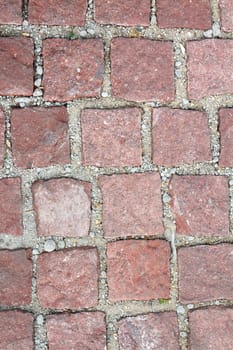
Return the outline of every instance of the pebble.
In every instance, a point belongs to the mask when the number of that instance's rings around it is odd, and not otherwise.
[[[51,252],[55,250],[56,248],[56,244],[53,240],[49,239],[51,240],[46,240],[44,244],[44,250],[47,252]]]
[[[39,66],[36,68],[36,72],[38,75],[42,75],[43,74],[43,70],[41,66]]]
[[[41,326],[43,325],[44,321],[44,319],[42,315],[38,315],[36,319],[37,324]]]
[[[180,314],[185,314],[185,308],[184,307],[180,305],[180,306],[177,307],[177,313]]]
[[[38,97],[42,96],[43,94],[43,92],[39,89],[37,87],[33,93],[33,96]]]
[[[217,23],[215,22],[212,27],[213,35],[215,36],[219,36],[221,33],[220,27],[219,23]]]
[[[65,247],[65,242],[63,241],[59,241],[57,244],[58,248],[60,249],[64,249]]]
[[[210,28],[210,30],[208,30],[203,33],[204,37],[209,38],[211,38],[213,34],[213,32]]]
[[[177,69],[175,71],[176,77],[181,78],[182,76],[182,71]]]
[[[83,29],[80,33],[81,38],[82,37],[86,37],[87,36],[87,32],[84,30]]]
[[[163,196],[163,200],[165,203],[169,203],[171,198],[170,197],[166,192]]]
[[[100,95],[103,97],[108,97],[108,93],[106,92],[104,92]]]
[[[41,85],[41,79],[39,78],[37,79],[36,79],[34,84],[36,87],[40,87]]]

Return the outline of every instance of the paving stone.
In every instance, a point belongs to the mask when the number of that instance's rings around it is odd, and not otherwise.
[[[174,99],[174,83],[172,43],[168,42],[151,41],[146,39],[126,38],[117,38],[112,41],[111,54],[111,71],[112,91],[115,96],[134,101],[146,101],[157,100],[165,102]]]
[[[227,32],[229,32],[233,31],[233,11],[232,0],[219,0],[220,13],[221,19],[222,29]]]
[[[40,236],[66,236],[75,237],[88,235],[90,223],[90,206],[91,208],[90,195],[91,187],[90,183],[79,181],[72,179],[61,178],[59,179],[53,179],[46,181],[38,181],[33,184],[34,209],[36,214],[37,231]]]
[[[174,312],[163,312],[165,313],[150,314],[133,317],[127,317],[119,321],[119,336],[120,350],[130,349],[139,350],[151,349],[164,350],[174,350],[179,349],[178,338],[178,327],[176,315]]]
[[[148,26],[150,19],[150,0],[130,0],[126,1],[122,0],[114,1],[116,0],[109,0],[105,1],[99,0],[95,0],[95,20],[100,23],[105,24],[112,24],[129,26],[134,25],[141,25]]]
[[[21,24],[22,20],[22,0],[9,0],[7,1],[1,1],[0,23],[1,24]]]
[[[39,0],[41,1],[34,0],[30,0],[29,3],[29,9],[28,7],[29,15],[29,21],[34,24],[62,25],[81,26],[85,25],[85,17],[87,6],[87,0],[71,0],[67,1],[61,0]]]
[[[197,310],[190,312],[189,319],[191,331],[190,332],[190,349],[195,350],[217,349],[232,350],[233,319],[233,310],[229,308],[223,308],[207,307],[209,308]]]
[[[127,240],[108,243],[107,252],[107,277],[109,292],[109,298],[110,302],[129,300],[147,300],[159,298],[169,298],[170,280],[169,266],[170,252],[169,244],[165,241],[159,240],[152,241],[148,240],[143,241],[137,240]]]
[[[0,311],[0,348],[3,350],[9,350],[13,349],[22,350],[29,350],[33,349],[33,318],[31,314],[14,310],[16,311]]]
[[[221,244],[214,246],[197,246],[178,249],[178,263],[180,276],[179,283],[179,295],[181,302],[185,303],[206,301],[216,299],[233,299],[233,272],[232,268],[233,252],[233,248],[231,244]]]
[[[218,39],[209,39],[201,41],[191,41],[187,43],[187,59],[188,91],[189,99],[197,99],[212,95],[219,95],[233,92],[233,77],[231,67],[233,56],[233,41]]]
[[[4,157],[4,153],[5,147],[4,148],[5,131],[5,120],[3,111],[0,108],[0,167],[3,166]]]
[[[0,233],[3,233],[16,236],[19,236],[23,234],[22,211],[22,201],[21,192],[20,185],[21,187],[21,182],[19,178],[6,178],[0,180],[0,214],[1,212],[0,219]]]
[[[101,40],[97,39],[76,40],[56,39],[48,39],[44,41],[43,51],[44,59],[44,74],[43,78],[44,94],[45,99],[49,101],[66,101],[83,97],[96,97],[100,96],[101,85],[103,80],[104,69],[103,52],[103,45]]]
[[[211,6],[209,0],[197,0],[193,1],[181,0],[177,0],[173,1],[169,0],[156,0],[156,10],[158,22],[158,26],[162,28],[176,28],[180,27],[183,28],[187,28],[202,29],[203,30],[211,28]]]
[[[220,143],[221,147],[220,152],[219,165],[224,167],[225,166],[229,166],[229,167],[233,166],[233,159],[232,155],[233,147],[233,108],[222,108],[224,109],[220,109],[219,114],[220,119],[219,123],[220,139]]]
[[[97,305],[98,301],[98,281],[99,265],[97,251],[95,248],[84,248],[64,250],[48,253],[41,254],[38,258],[38,273],[37,282],[39,301],[43,307],[61,309],[74,308],[93,307]]]
[[[227,236],[229,233],[229,222],[228,215],[229,205],[228,182],[226,177],[210,176],[174,176],[171,181],[170,186],[170,194],[172,198],[171,204],[176,220],[177,233],[196,236]]]
[[[0,37],[0,45],[1,49],[0,54],[0,66],[5,68],[0,70],[0,95],[14,95],[27,96],[32,95],[33,89],[33,44],[32,40],[28,38],[16,37]]]
[[[126,108],[124,109],[108,109],[110,110],[87,109],[82,112],[81,118],[83,163],[84,165],[107,166],[140,166],[142,161],[141,136],[140,131],[141,117],[141,113],[139,109],[133,108]]]
[[[99,182],[103,195],[103,223],[104,233],[106,237],[130,236],[141,235],[154,235],[163,233],[162,214],[162,208],[160,188],[160,178],[158,174],[149,173],[145,174],[129,174],[106,176],[101,177]]]
[[[99,312],[83,312],[76,314],[66,314],[52,315],[47,317],[47,331],[48,337],[49,349],[54,350],[79,349],[102,350],[106,349],[106,344],[105,335],[106,331],[105,318],[103,313]]]
[[[153,126],[152,130],[153,146],[153,163],[160,165],[171,166],[183,164],[193,164],[197,162],[207,161],[211,160],[210,140],[207,115],[199,111],[187,110],[171,109],[164,107],[162,108],[154,109],[153,114]]]
[[[12,306],[29,304],[31,301],[31,283],[32,275],[31,250],[16,250],[14,251],[2,250],[0,256],[0,301],[2,305]]]
[[[32,108],[14,109],[13,108],[11,122],[12,141],[13,157],[15,166],[24,168],[43,167],[59,163],[62,164],[70,162],[69,138],[68,133],[68,115],[65,107],[53,107],[49,108],[37,107]]]

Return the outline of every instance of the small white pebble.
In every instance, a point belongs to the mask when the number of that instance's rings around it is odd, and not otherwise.
[[[41,90],[37,88],[36,88],[34,92],[33,91],[33,96],[38,97],[42,96],[43,94]]]
[[[102,92],[101,96],[104,97],[108,97],[108,93],[106,92]]]
[[[213,33],[212,29],[210,29],[208,30],[203,33],[204,37],[209,38],[211,38],[213,34]]]
[[[189,309],[193,309],[194,305],[192,304],[188,304],[187,307]]]
[[[64,249],[65,247],[65,242],[63,241],[59,241],[57,244],[58,248],[60,249]]]
[[[41,79],[39,78],[37,79],[36,79],[34,84],[36,87],[40,87],[41,85]]]
[[[38,75],[42,75],[43,74],[43,70],[41,66],[39,66],[36,68],[36,72]]]
[[[94,35],[95,34],[95,30],[91,29],[87,29],[87,31],[90,35]]]
[[[215,22],[212,27],[213,35],[215,36],[219,36],[221,34],[220,27],[219,23]]]
[[[80,33],[81,38],[82,37],[86,37],[87,36],[87,32],[84,30],[83,29]]]
[[[37,324],[41,326],[43,325],[44,321],[44,319],[42,315],[38,315],[36,319]]]
[[[184,307],[180,305],[180,306],[177,307],[177,313],[180,314],[185,314],[185,308]]]
[[[47,252],[51,252],[55,250],[56,248],[56,244],[53,240],[49,239],[51,240],[46,240],[44,244],[44,250]]]

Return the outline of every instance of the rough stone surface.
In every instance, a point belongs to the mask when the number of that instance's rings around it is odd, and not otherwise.
[[[34,208],[36,215],[37,231],[40,236],[52,236],[50,235],[59,236],[87,236],[88,234],[90,223],[90,206],[91,208],[90,197],[91,186],[88,182],[83,182],[72,179],[60,178],[62,179],[54,179],[46,181],[41,180],[33,184]]]
[[[22,235],[23,231],[22,218],[22,201],[21,192],[20,188],[21,182],[19,178],[6,178],[0,180],[0,214],[1,212],[0,219],[0,233],[3,233],[17,236]]]
[[[155,100],[168,101],[174,99],[173,67],[172,43],[168,42],[151,41],[146,39],[138,39],[134,38],[130,39],[126,38],[117,38],[112,41],[111,54],[111,69],[112,89],[113,95],[129,100],[138,101],[146,101]]]
[[[209,307],[209,308],[192,311],[189,316],[190,326],[191,330],[190,335],[190,349],[195,350],[217,349],[232,350],[233,319],[233,310],[229,308],[221,308]]]
[[[11,350],[15,349],[20,350],[29,350],[33,349],[33,318],[31,314],[18,311],[0,311],[0,349],[5,350]]]
[[[1,1],[0,6],[1,6],[0,19],[0,24],[21,24],[22,20],[22,0],[8,0],[6,1]]]
[[[17,37],[13,38],[9,37],[0,37],[0,45],[1,49],[0,54],[0,66],[5,68],[0,70],[0,95],[14,95],[27,96],[32,94],[33,90],[33,43],[31,39],[27,38]]]
[[[158,26],[162,28],[179,28],[177,27],[186,28],[193,28],[205,30],[211,28],[211,6],[209,0],[197,0],[193,1],[181,0],[177,0],[173,1],[169,0],[157,0],[156,3],[157,16],[158,22]]]
[[[233,11],[232,0],[219,0],[219,2],[221,18],[222,29],[227,32],[229,32],[233,31]]]
[[[153,145],[153,162],[159,165],[172,166],[182,164],[193,164],[197,162],[207,161],[211,161],[210,141],[207,115],[198,111],[188,110],[170,109],[165,107],[163,108],[154,109],[153,114],[153,127],[152,131]]]
[[[26,168],[40,167],[49,166],[58,163],[62,164],[70,162],[70,156],[68,130],[68,115],[65,107],[53,107],[51,108],[35,107],[34,108],[14,109],[13,108],[11,122],[12,142],[13,156],[15,166]]]
[[[95,248],[79,248],[67,250],[59,251],[49,253],[45,253],[39,256],[38,261],[38,272],[37,285],[40,304],[44,307],[61,309],[64,308],[74,308],[93,307],[97,305],[98,301],[98,279],[99,265],[97,251]]]
[[[30,0],[29,3],[29,20],[31,23],[38,24],[61,25],[67,25],[80,26],[84,25],[85,21],[85,17],[87,6],[87,0],[73,0],[69,1],[59,0],[53,1],[55,0],[39,0],[41,1],[34,0]]]
[[[220,244],[222,245],[210,246],[201,246],[182,248],[178,250],[178,264],[180,273],[179,288],[180,290],[179,295],[181,302],[187,303],[192,302],[199,302],[217,299],[233,299],[233,271],[232,267],[233,259],[233,248],[231,244]]]
[[[104,67],[103,60],[103,45],[101,40],[97,39],[76,40],[56,39],[46,39],[43,46],[44,64],[44,76],[43,78],[44,94],[45,99],[51,101],[55,100],[62,101],[67,101],[82,97],[98,97],[100,94],[101,85],[103,80]]]
[[[4,114],[2,110],[0,108],[0,167],[3,166],[4,154],[4,148],[5,150],[4,143],[5,127],[5,123]]]
[[[145,174],[116,175],[108,176],[104,176],[100,178],[100,184],[103,194],[103,224],[104,232],[106,237],[145,235],[154,235],[163,233],[162,214],[162,208],[160,188],[160,178],[158,174],[150,174]]]
[[[229,167],[233,166],[233,158],[232,154],[233,150],[233,108],[222,108],[224,109],[220,109],[219,115],[220,119],[219,125],[220,137],[220,142],[221,148],[220,152],[219,165],[222,166],[229,166]]]
[[[212,95],[220,95],[226,93],[233,93],[233,75],[231,67],[233,58],[233,41],[218,39],[208,39],[201,41],[192,41],[187,43],[187,62],[188,72],[187,70],[188,78],[188,94],[190,99],[196,99]]]
[[[174,312],[165,312],[162,313],[142,315],[135,317],[129,317],[122,319],[119,323],[119,336],[120,350],[130,349],[139,350],[151,349],[164,350],[179,350],[178,337],[178,327],[176,315]]]
[[[196,236],[226,236],[229,232],[229,227],[228,210],[229,204],[228,183],[226,177],[208,176],[174,176],[171,181],[170,188],[170,192],[172,199],[171,203],[174,214],[175,213],[177,233]]]
[[[90,109],[84,110],[81,116],[83,161],[84,165],[109,166],[136,166],[141,164],[142,156],[140,127],[141,121],[141,114],[139,109],[133,108],[127,108],[123,109],[114,109],[106,110]]]
[[[14,251],[2,250],[0,256],[0,303],[3,305],[12,306],[29,304],[31,301],[31,285],[32,271],[31,254],[30,250],[16,250]]]
[[[150,0],[127,0],[129,1],[121,0],[116,1],[114,0],[109,0],[105,1],[99,0],[95,0],[95,20],[100,23],[105,24],[109,24],[124,25],[128,26],[133,25],[145,25],[145,26],[149,25],[150,17]]]
[[[108,244],[107,253],[107,276],[109,292],[109,300],[112,302],[123,300],[146,300],[160,298],[169,298],[170,281],[169,280],[170,276],[169,267],[170,251],[169,244],[166,242],[161,240],[149,241],[127,240],[128,241],[119,241]]]
[[[105,331],[106,328],[105,323],[104,314],[100,312],[84,312],[76,314],[66,314],[52,315],[47,317],[47,331],[48,337],[49,349],[54,350],[79,349],[102,350],[106,349]]]

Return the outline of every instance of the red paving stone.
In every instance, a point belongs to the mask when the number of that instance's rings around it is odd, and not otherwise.
[[[83,312],[78,314],[66,314],[52,315],[47,317],[47,329],[49,349],[54,350],[79,349],[87,349],[96,350],[105,349],[106,344],[105,335],[106,331],[105,318],[103,313],[99,312]]]
[[[169,298],[169,293],[170,287],[169,282],[170,274],[169,269],[170,249],[168,243],[160,240],[150,241],[145,241],[130,240],[126,241],[120,241],[108,244],[107,251],[107,274],[109,293],[109,298],[110,302],[125,300],[146,300],[160,298]]]
[[[139,109],[133,108],[125,108],[127,109],[104,110],[90,109],[82,111],[81,119],[83,154],[83,165],[109,166],[134,166],[141,165],[142,160],[141,137],[140,129],[141,119],[141,113]]]
[[[46,108],[40,107],[31,108],[13,109],[11,121],[12,143],[14,163],[17,167],[29,168],[49,166],[55,164],[62,164],[70,162],[69,137],[68,134],[68,117],[66,109],[62,107]]]
[[[201,112],[189,110],[170,109],[165,107],[163,108],[154,109],[153,114],[152,136],[153,140],[153,163],[160,165],[171,166],[183,164],[193,164],[199,162],[211,160],[210,141],[207,116]]]
[[[44,94],[45,100],[52,101],[56,100],[61,101],[66,101],[81,97],[98,97],[100,93],[104,70],[103,59],[103,45],[101,40],[97,39],[77,40],[55,39],[48,39],[44,41],[43,51],[44,59],[44,78],[43,78]]]
[[[136,101],[142,101],[159,100],[164,102],[174,99],[173,68],[172,43],[168,42],[159,42],[143,39],[139,39],[117,38],[112,41],[111,52],[111,69],[112,91],[113,95],[129,100]]]
[[[100,184],[103,194],[103,223],[104,233],[106,237],[130,236],[141,235],[154,235],[163,233],[161,196],[160,189],[160,178],[158,174],[140,174],[120,175],[104,176],[100,178]]]
[[[233,92],[233,77],[231,67],[231,63],[233,59],[233,41],[216,39],[210,39],[212,40],[192,41],[187,43],[187,54],[188,94],[190,99],[197,99],[212,95],[219,95]]]
[[[208,246],[201,246],[182,248],[178,250],[178,261],[180,277],[179,284],[180,293],[179,294],[180,301],[184,303],[208,301],[214,299],[233,299],[233,275],[232,264],[233,248],[231,244],[220,244],[222,245]]]
[[[32,94],[33,90],[33,44],[32,40],[28,38],[16,37],[0,37],[0,45],[1,49],[0,54],[0,66],[5,68],[0,70],[0,94],[5,96],[6,95],[10,96],[15,95],[28,96]]]
[[[0,256],[0,303],[3,305],[10,306],[25,305],[31,302],[32,269],[31,254],[30,250],[16,250],[14,251],[2,250]]]
[[[177,233],[196,236],[227,236],[229,233],[229,228],[228,209],[229,205],[228,182],[226,177],[208,176],[174,176],[171,181],[170,188],[170,192],[172,199],[172,203],[171,203],[176,220]]]
[[[190,335],[190,345],[191,349],[196,350],[217,349],[232,350],[233,319],[233,310],[229,308],[222,308],[210,307],[205,309],[196,310],[190,313],[189,318],[190,326],[191,330]]]
[[[197,0],[193,1],[181,0],[157,0],[156,5],[158,21],[158,26],[162,28],[176,28],[180,27],[183,28],[187,28],[206,29],[211,28],[211,8],[209,0]]]
[[[142,25],[146,26],[149,25],[150,19],[150,0],[127,0],[129,1],[119,0],[118,1],[112,0],[103,1],[101,0],[95,0],[95,20],[100,23],[105,24],[112,24],[129,26],[134,25]]]
[[[5,127],[5,120],[3,111],[0,108],[0,167],[3,166],[4,154],[5,149],[4,145]]]
[[[0,220],[0,232],[11,235],[18,236],[23,234],[22,215],[22,199],[20,185],[21,187],[21,182],[19,178],[6,178],[4,179],[0,179],[0,213],[1,211]]]
[[[178,326],[176,314],[173,312],[165,312],[163,313],[142,315],[134,317],[129,317],[122,319],[119,323],[119,336],[120,350],[131,349],[137,350],[152,349],[168,349],[179,350],[178,337]]]
[[[219,124],[220,140],[221,149],[220,150],[220,154],[219,165],[222,166],[226,167],[227,166],[231,167],[233,164],[233,159],[232,155],[233,147],[233,137],[232,139],[233,131],[233,109],[227,108],[223,108],[225,109],[220,109],[219,114],[220,120]]]
[[[29,350],[33,349],[33,316],[29,313],[18,311],[0,311],[0,348],[6,350],[16,349],[19,350]]]
[[[43,307],[61,309],[91,307],[96,306],[98,302],[98,279],[99,265],[97,252],[95,248],[79,248],[75,249],[60,251],[49,253],[45,253],[39,256],[38,261],[38,278],[37,276],[39,301]]]
[[[233,10],[232,1],[230,0],[219,0],[220,11],[222,28],[224,31],[229,32],[233,31]]]
[[[9,0],[7,1],[1,1],[0,3],[1,7],[0,18],[0,24],[21,24],[22,20],[22,0]]]
[[[85,22],[85,17],[87,6],[87,0],[72,0],[67,1],[61,0],[57,1],[51,0],[40,0],[39,2],[35,0],[31,0],[29,3],[29,21],[34,24],[62,25],[83,26]]]
[[[90,194],[91,186],[88,182],[83,182],[72,179],[66,179],[57,179],[45,181],[39,181],[33,184],[34,204],[34,208],[36,215],[37,229],[39,236],[68,236],[72,237],[79,236],[87,236],[89,231],[90,221]]]

